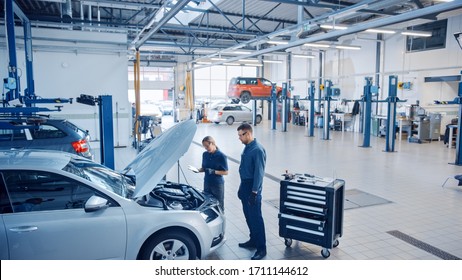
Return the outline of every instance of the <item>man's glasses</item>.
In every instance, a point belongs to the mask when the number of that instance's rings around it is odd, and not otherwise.
[[[238,134],[239,137],[242,137],[246,135],[247,133],[247,131],[241,134]]]

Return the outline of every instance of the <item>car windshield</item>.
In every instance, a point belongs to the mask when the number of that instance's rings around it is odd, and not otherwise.
[[[87,160],[74,158],[63,168],[63,170],[78,176],[96,184],[105,189],[125,198],[130,198],[135,188],[135,185],[130,178],[125,176],[122,174],[115,171],[104,166]]]

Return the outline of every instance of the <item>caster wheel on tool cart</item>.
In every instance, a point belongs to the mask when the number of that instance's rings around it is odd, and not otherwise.
[[[325,259],[326,257],[326,259],[330,257],[330,251],[328,249],[324,248],[323,248],[321,252],[321,254]]]
[[[337,240],[335,240],[333,244],[333,246],[334,248],[338,246],[339,245],[339,241]]]
[[[292,239],[288,238],[285,238],[285,239],[284,243],[286,247],[291,247],[292,243]]]

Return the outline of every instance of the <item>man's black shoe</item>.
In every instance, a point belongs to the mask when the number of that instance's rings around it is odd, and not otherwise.
[[[256,247],[250,240],[248,241],[243,243],[239,243],[238,246],[242,248],[247,248],[252,249]]]
[[[251,260],[260,260],[266,256],[266,251],[256,251],[256,252],[251,258]]]

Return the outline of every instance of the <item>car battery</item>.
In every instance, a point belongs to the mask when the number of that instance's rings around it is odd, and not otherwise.
[[[344,194],[345,182],[339,179],[323,178],[307,174],[296,174],[281,181],[280,186],[280,212],[278,216],[279,220],[279,235],[285,239],[285,243],[289,248],[292,243],[292,239],[314,244],[323,247],[321,255],[326,258],[330,256],[330,249],[339,245],[338,238],[342,236],[343,226]]]

